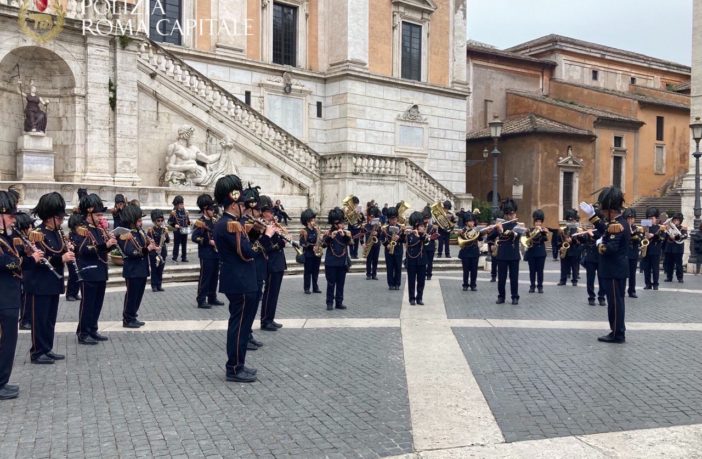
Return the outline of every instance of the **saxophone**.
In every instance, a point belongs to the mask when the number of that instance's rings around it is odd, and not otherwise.
[[[386,226],[385,229],[386,233],[391,237],[398,233],[399,233],[400,229],[396,231],[394,230],[398,227],[392,226]],[[396,247],[397,245],[397,241],[393,240],[391,240],[388,245],[388,254],[393,255]]]
[[[323,254],[323,236],[321,233],[318,229],[316,225],[312,225],[312,229],[314,229],[315,230],[317,234],[317,238],[313,247],[313,252],[316,257],[321,258]]]
[[[372,233],[376,231],[376,225],[372,225],[371,235],[369,239],[368,239],[364,245],[363,252],[363,258],[368,258],[368,256],[373,247],[379,242],[377,235],[372,235],[374,234]],[[393,250],[394,252],[394,247]]]

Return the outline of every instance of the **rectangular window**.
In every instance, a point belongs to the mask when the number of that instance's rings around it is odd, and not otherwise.
[[[251,92],[249,91],[245,91],[244,96],[244,102],[248,105],[250,106],[251,104]]]
[[[318,101],[316,104],[316,114],[317,118],[322,118],[322,102]]]
[[[574,176],[574,172],[565,172],[564,170],[563,175],[562,200],[563,204],[563,215],[565,215],[566,211],[573,208],[573,192]]]
[[[622,149],[624,148],[623,137],[619,136],[614,136],[614,145],[613,145],[615,149]]]
[[[598,70],[592,70],[592,80],[594,81],[598,81],[599,74]]]
[[[149,36],[151,40],[162,43],[168,43],[180,45],[182,40],[180,30],[180,26],[182,19],[182,0],[150,0]]]
[[[665,147],[662,145],[656,145],[655,150],[655,154],[654,173],[659,174],[665,174]]]
[[[292,6],[276,3],[273,4],[273,62],[278,64],[296,66],[297,28],[297,8]]]
[[[656,141],[664,141],[664,117],[658,116],[656,118]]]
[[[635,85],[637,81],[636,77],[631,77],[630,80],[630,84]]]
[[[402,22],[401,67],[401,78],[406,79],[421,81],[421,66],[422,44],[422,26],[406,22]]]
[[[620,156],[613,156],[613,171],[612,184],[617,187],[622,188],[622,178],[623,173],[624,157]]]

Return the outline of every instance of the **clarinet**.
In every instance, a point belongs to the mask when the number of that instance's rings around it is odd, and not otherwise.
[[[39,250],[26,236],[22,231],[15,228],[13,232],[16,232],[25,245],[30,248],[34,252],[38,252]],[[62,276],[58,274],[58,273],[48,260],[43,256],[39,261],[40,264],[47,267],[49,270],[57,279],[62,280]]]
[[[76,277],[77,282],[83,282],[83,279],[80,273],[80,270],[76,262],[77,261],[73,261],[68,263],[69,267],[73,272]],[[71,252],[75,254],[73,250],[69,249],[69,245],[72,245],[71,241],[68,238],[61,227],[58,227],[58,230],[66,246],[66,251]]]

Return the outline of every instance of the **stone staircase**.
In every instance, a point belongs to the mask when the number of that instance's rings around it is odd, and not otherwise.
[[[650,207],[656,207],[661,213],[666,212],[669,217],[676,212],[681,212],[682,207],[680,189],[671,189],[664,196],[654,197],[642,197],[630,206],[635,209],[638,221],[645,217],[646,209]]]

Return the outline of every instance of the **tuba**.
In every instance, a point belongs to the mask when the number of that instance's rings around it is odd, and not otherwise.
[[[346,219],[349,225],[354,226],[358,225],[362,217],[361,213],[357,212],[356,205],[354,202],[354,195],[348,195],[343,199],[342,204],[342,208]]]
[[[403,200],[396,206],[398,214],[398,224],[402,225],[406,225],[407,219],[406,215],[409,213],[410,207],[406,202],[406,201]]]
[[[437,224],[442,230],[447,231],[452,230],[455,225],[451,221],[447,212],[444,208],[442,202],[435,202],[430,208],[432,216]]]

